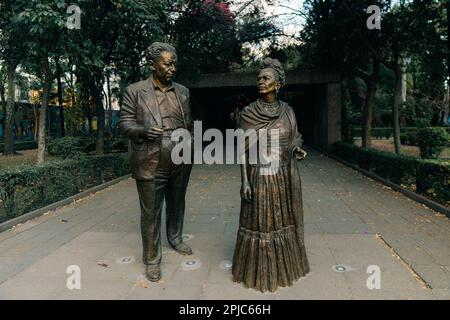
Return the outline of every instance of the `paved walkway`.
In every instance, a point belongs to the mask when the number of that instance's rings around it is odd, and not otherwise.
[[[163,235],[163,279],[158,283],[150,283],[143,277],[144,267],[141,262],[141,243],[139,229],[139,207],[134,179],[125,180],[102,191],[0,234],[0,299],[450,299],[450,221],[444,216],[422,206],[339,163],[312,151],[308,160],[303,163],[303,175],[306,245],[312,272],[289,288],[283,288],[275,293],[261,293],[232,282],[228,263],[232,258],[238,223],[240,178],[238,166],[196,166],[193,171],[188,191],[185,237],[194,250],[193,257],[183,257],[170,249]],[[67,269],[69,265],[78,265],[81,271],[81,290],[66,288]],[[371,266],[380,269],[380,289],[368,290],[367,283]]]

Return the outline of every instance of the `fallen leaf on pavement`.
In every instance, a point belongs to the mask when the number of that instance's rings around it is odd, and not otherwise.
[[[149,286],[144,280],[145,279],[140,279],[136,285],[139,287],[146,288],[150,287]]]
[[[97,262],[97,265],[104,267],[108,267],[110,266],[106,263],[102,261],[98,261],[100,262]]]

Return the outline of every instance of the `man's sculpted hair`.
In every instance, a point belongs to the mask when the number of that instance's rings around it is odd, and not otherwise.
[[[161,55],[162,52],[168,52],[173,53],[176,57],[176,51],[174,47],[166,43],[158,42],[153,42],[147,49],[147,60],[151,63],[152,63],[156,62]]]

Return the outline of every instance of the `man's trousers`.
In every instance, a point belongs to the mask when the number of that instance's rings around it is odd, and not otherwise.
[[[174,165],[170,158],[170,151],[172,146],[169,138],[164,137],[162,143],[162,152],[160,156],[160,162],[154,180],[136,180],[140,203],[141,211],[141,231],[143,247],[143,263],[149,265],[160,264],[161,260],[161,215],[164,199],[166,204],[166,231],[169,244],[175,246],[182,242],[182,233],[185,209],[185,196],[192,166],[191,164]]]

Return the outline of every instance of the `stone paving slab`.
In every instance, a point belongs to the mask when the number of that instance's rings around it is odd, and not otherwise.
[[[164,244],[162,268],[163,272],[163,280],[155,284],[144,279],[144,268],[140,259],[140,236],[137,232],[123,241],[124,233],[96,232],[86,232],[38,261],[9,280],[0,285],[0,299],[162,299],[167,298],[196,299],[354,299],[377,297],[406,299],[410,297],[432,298],[431,292],[422,287],[397,259],[372,235],[325,235],[319,234],[306,236],[306,243],[312,272],[308,276],[299,280],[292,287],[280,289],[277,293],[261,293],[232,282],[230,270],[222,267],[223,260],[232,260],[234,240],[216,236],[210,233],[199,234],[187,241],[195,250],[195,254],[190,257],[181,256]],[[377,264],[381,270],[382,288],[378,294],[372,294],[366,285],[368,275],[366,271],[368,266]],[[70,290],[65,287],[68,276],[65,271],[69,265],[78,265],[81,271],[81,290]],[[339,273],[332,268],[337,264],[346,266],[350,271]],[[186,269],[184,262],[194,260],[199,268]]]
[[[303,191],[305,210],[305,239],[312,272],[288,288],[282,288],[275,293],[260,293],[231,281],[231,271],[223,266],[232,259],[238,225],[240,201],[239,197],[240,173],[238,166],[194,166],[188,191],[185,225],[186,242],[194,248],[194,255],[190,257],[180,256],[168,246],[163,229],[163,279],[157,283],[149,283],[144,276],[144,267],[141,260],[141,240],[139,230],[140,209],[134,180],[128,179],[86,198],[37,218],[0,235],[0,299],[278,299],[450,299],[450,293],[450,233],[450,222],[446,217],[426,208],[337,162],[312,151],[308,160],[303,163]],[[78,265],[81,271],[81,290],[66,289],[67,269],[69,265]],[[371,265],[380,269],[381,288],[371,290],[367,288],[368,269]],[[338,272],[333,268],[337,265],[344,266],[345,272]]]

